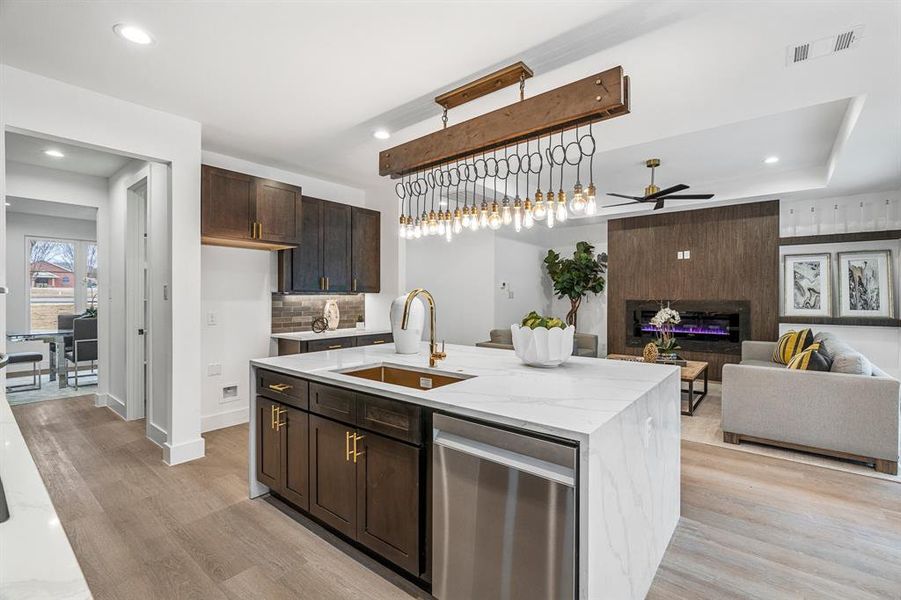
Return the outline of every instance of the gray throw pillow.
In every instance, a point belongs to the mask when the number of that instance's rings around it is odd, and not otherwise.
[[[873,366],[867,358],[858,352],[853,351],[841,353],[832,357],[832,364],[831,371],[840,373],[872,376],[873,370]]]
[[[825,355],[829,360],[834,361],[836,357],[846,354],[854,354],[858,352],[845,343],[834,337],[827,337],[820,342],[820,350],[821,354]]]

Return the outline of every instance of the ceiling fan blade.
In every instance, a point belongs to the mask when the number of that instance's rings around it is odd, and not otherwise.
[[[608,208],[624,206],[631,205],[641,204],[641,201],[635,201],[633,202],[620,203],[609,205],[602,205],[598,207],[600,208]]]
[[[645,201],[651,200],[655,200],[658,198],[669,195],[669,194],[681,191],[689,188],[689,186],[685,184],[679,184],[666,189],[665,189],[649,195],[644,198]]]
[[[660,198],[655,204],[653,210],[658,210],[663,208],[664,206],[664,199]]]
[[[608,196],[612,196],[617,197],[630,199],[636,201],[644,201],[644,197],[639,197],[626,195],[615,193],[607,193]]]
[[[663,199],[668,200],[672,199],[679,200],[707,199],[714,197],[714,194],[692,194],[688,195],[679,195],[667,196]]]

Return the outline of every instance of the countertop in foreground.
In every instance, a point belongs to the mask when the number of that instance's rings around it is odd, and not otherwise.
[[[385,363],[428,369],[428,346],[424,342],[418,355],[396,355],[393,344],[267,358],[250,361],[253,365],[303,377],[307,379],[385,396],[455,413],[575,440],[583,440],[677,371],[679,367],[579,357],[571,357],[568,362],[558,368],[544,369],[525,366],[512,351],[454,345],[447,345],[447,357],[434,371],[472,375],[476,377],[442,387],[424,391],[359,378],[335,372],[352,367]]]
[[[57,600],[88,599],[92,597],[82,572],[39,473],[4,394],[0,392],[0,471],[11,518],[0,526],[0,597],[4,600],[50,598]]]

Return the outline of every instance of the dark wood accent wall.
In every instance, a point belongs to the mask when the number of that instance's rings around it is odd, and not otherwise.
[[[626,346],[626,300],[748,300],[751,313],[751,340],[774,340],[778,339],[779,273],[779,201],[763,202],[611,220],[608,225],[608,353],[641,354],[641,349]],[[720,380],[723,364],[740,360],[739,356],[698,352],[680,352],[686,359],[710,362],[710,378]],[[690,260],[678,260],[676,252],[690,250]]]

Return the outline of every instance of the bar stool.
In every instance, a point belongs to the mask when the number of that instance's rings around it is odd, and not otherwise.
[[[42,353],[38,352],[20,352],[18,353],[12,353],[8,354],[8,364],[20,364],[32,362],[33,368],[33,382],[30,384],[15,385],[6,387],[6,392],[11,393],[26,391],[41,390],[41,383],[40,364],[43,359]]]

